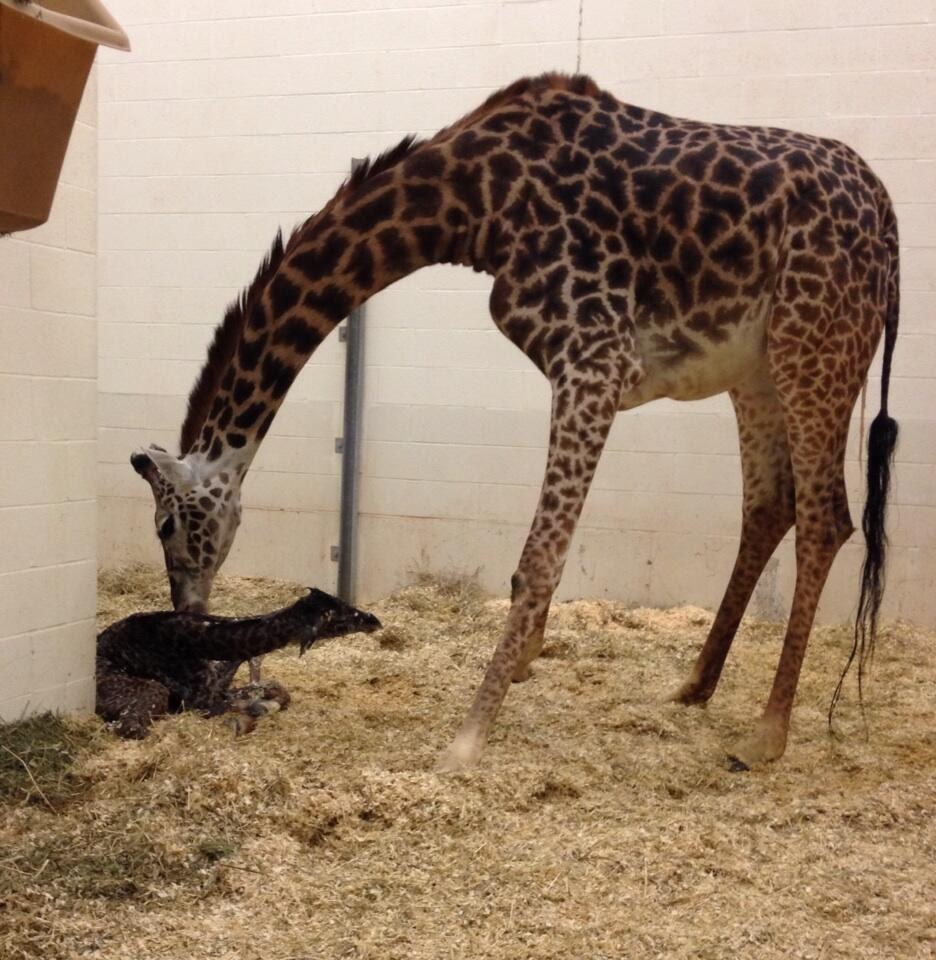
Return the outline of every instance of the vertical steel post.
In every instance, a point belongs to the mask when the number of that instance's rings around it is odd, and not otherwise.
[[[347,602],[353,603],[355,598],[359,485],[360,473],[360,432],[362,411],[364,352],[365,312],[363,305],[351,312],[347,320],[345,341],[346,346],[343,423],[341,443],[341,481],[337,592],[338,596]],[[352,172],[365,161],[356,158],[351,161]]]

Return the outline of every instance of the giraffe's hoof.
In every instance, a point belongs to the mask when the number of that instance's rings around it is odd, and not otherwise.
[[[463,773],[473,769],[477,764],[480,758],[482,750],[482,744],[474,738],[459,735],[440,757],[434,768],[435,772],[444,774]]]
[[[113,732],[123,739],[143,740],[149,735],[149,724],[141,721],[127,721],[122,719],[112,725]]]
[[[779,759],[785,751],[787,730],[779,725],[773,725],[760,722],[750,736],[742,740],[729,754],[730,769],[734,771],[748,770],[758,765]]]
[[[256,728],[257,722],[256,717],[243,713],[232,714],[228,719],[227,722],[236,737],[242,736],[252,732]]]
[[[684,683],[667,697],[667,701],[679,703],[683,705],[705,705],[711,697],[715,688],[705,687],[691,681]]]
[[[275,702],[277,706],[270,709],[279,709],[283,710],[287,709],[291,701],[291,697],[288,691],[282,684],[274,680],[261,683],[261,694],[260,699],[265,702],[271,703]]]
[[[746,772],[750,770],[750,767],[736,756],[729,754],[728,757],[729,770],[732,772]]]

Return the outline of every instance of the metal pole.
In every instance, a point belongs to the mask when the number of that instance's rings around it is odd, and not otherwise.
[[[337,592],[338,596],[350,604],[354,602],[356,590],[356,567],[360,458],[360,432],[362,409],[364,352],[365,314],[363,305],[349,314],[346,326],[346,346],[343,433],[340,446],[342,457]],[[356,158],[351,161],[352,173],[364,160]]]

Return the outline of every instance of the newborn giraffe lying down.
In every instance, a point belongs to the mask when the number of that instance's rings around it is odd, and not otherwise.
[[[288,705],[290,697],[284,687],[273,681],[232,690],[230,686],[241,663],[297,642],[301,654],[318,639],[377,630],[381,625],[377,618],[312,587],[307,594],[290,606],[262,616],[243,618],[165,611],[135,614],[110,625],[97,638],[97,684],[96,713],[114,725],[115,732],[126,738],[145,738],[154,719],[190,708],[212,716],[227,712],[237,713],[235,728],[244,733],[254,728],[257,717]]]

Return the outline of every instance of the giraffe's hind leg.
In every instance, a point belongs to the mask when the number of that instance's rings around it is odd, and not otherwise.
[[[850,413],[866,376],[876,338],[868,336],[861,353],[852,364],[846,345],[830,337],[819,356],[796,352],[779,336],[775,342],[783,344],[783,352],[776,350],[770,367],[785,416],[795,486],[796,576],[793,603],[777,671],[764,712],[750,735],[739,743],[730,756],[736,770],[781,757],[785,749],[796,688],[818,602],[835,556],[854,529],[849,511],[844,475],[844,461]],[[802,373],[804,369],[823,372],[822,378]],[[794,308],[789,313],[796,317],[800,311]]]
[[[794,469],[797,485],[796,524],[796,581],[792,608],[778,666],[766,707],[752,734],[740,742],[729,755],[734,769],[746,769],[754,764],[779,758],[785,750],[793,704],[801,668],[819,599],[835,557],[854,529],[850,518],[844,479],[844,433],[839,453],[815,459],[810,466],[794,453]]]
[[[723,599],[709,633],[689,677],[672,696],[673,700],[685,704],[705,703],[713,694],[738,627],[761,573],[782,538],[793,524],[795,516],[793,475],[783,412],[765,364],[745,383],[730,392],[737,417],[743,480],[742,530],[737,558]]]
[[[114,673],[99,673],[96,684],[96,713],[110,723],[115,733],[124,739],[142,739],[146,737],[154,720],[167,715],[169,711],[169,690],[158,681]]]

